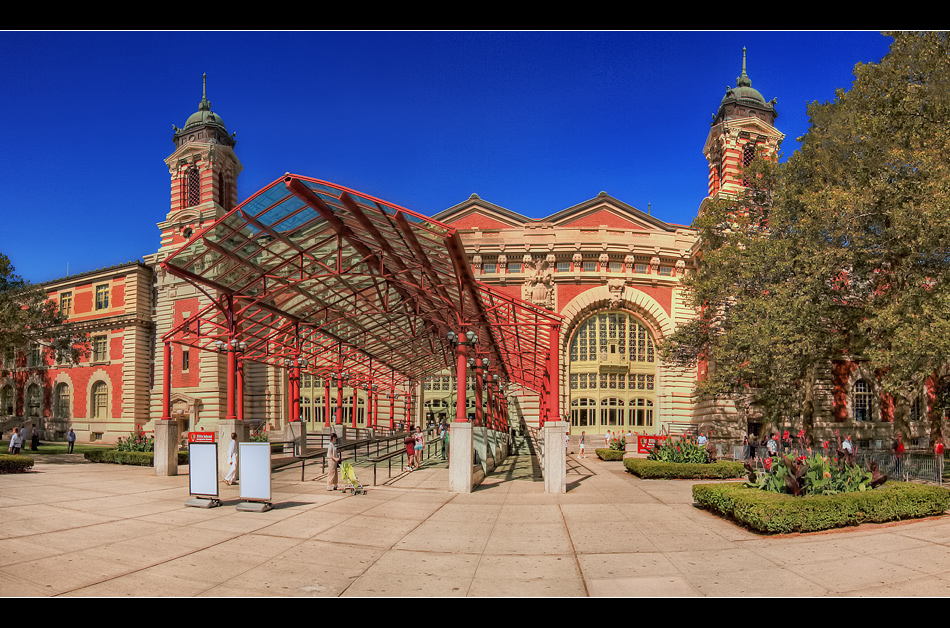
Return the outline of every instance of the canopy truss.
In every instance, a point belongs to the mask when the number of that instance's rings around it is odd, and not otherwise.
[[[415,382],[453,365],[454,349],[445,339],[448,331],[474,330],[480,337],[473,356],[487,358],[499,377],[544,394],[552,378],[551,355],[556,353],[561,316],[476,283],[458,234],[453,228],[399,206],[326,182],[287,173],[199,233],[161,264],[166,271],[191,283],[210,298],[210,304],[169,331],[162,340],[214,351],[219,342],[241,344],[243,358],[285,367],[307,360],[307,370],[324,376],[345,370],[352,381]]]

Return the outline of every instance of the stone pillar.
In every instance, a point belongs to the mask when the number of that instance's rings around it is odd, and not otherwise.
[[[227,474],[229,466],[228,461],[228,451],[231,441],[231,434],[235,432],[237,442],[247,442],[250,438],[250,427],[245,421],[231,420],[226,419],[219,422],[217,428],[216,441],[218,445],[217,449],[218,465],[217,464],[219,480],[224,478]]]
[[[545,488],[545,493],[566,493],[566,464],[565,437],[568,427],[567,421],[547,421],[541,430],[544,447],[544,467],[543,471]]]
[[[285,427],[283,441],[293,441],[296,445],[296,451],[301,455],[307,454],[307,429],[305,421],[296,421],[294,422],[289,422]]]
[[[473,425],[468,422],[454,422],[449,425],[450,432],[449,471],[449,491],[457,493],[471,493],[473,486]]]
[[[174,420],[159,420],[155,422],[153,465],[156,476],[178,476],[178,459],[179,441],[178,422]]]

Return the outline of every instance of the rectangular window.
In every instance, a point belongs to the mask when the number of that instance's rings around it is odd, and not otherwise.
[[[184,372],[189,370],[190,362],[190,356],[188,350],[184,350],[181,352],[182,358],[182,365],[181,370]]]
[[[567,261],[558,261],[556,264],[556,272],[560,273],[563,272],[571,272],[571,262]]]
[[[93,357],[93,362],[102,362],[108,360],[107,351],[107,336],[102,335],[93,337],[92,341]]]
[[[673,267],[665,266],[660,266],[659,269],[659,275],[668,276],[672,276],[673,272]]]
[[[597,263],[593,261],[583,261],[583,272],[596,272]]]
[[[623,267],[621,262],[612,261],[608,263],[608,268],[609,272],[615,273],[619,273],[623,272]]]
[[[508,273],[523,273],[523,262],[510,262],[508,265]]]
[[[109,285],[101,285],[96,287],[96,310],[108,309],[109,305]]]
[[[648,274],[648,267],[647,263],[634,263],[634,273],[641,274]]]
[[[60,294],[60,314],[65,317],[69,316],[71,310],[72,296],[72,292],[65,292]]]
[[[41,351],[38,345],[32,344],[30,348],[28,363],[28,367],[37,367],[41,366]]]
[[[497,262],[485,262],[483,266],[483,273],[488,274],[493,274],[497,273]]]

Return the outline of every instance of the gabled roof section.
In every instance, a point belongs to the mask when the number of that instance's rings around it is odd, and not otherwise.
[[[598,196],[563,210],[544,219],[544,222],[550,222],[558,226],[585,226],[596,227],[603,224],[627,228],[673,232],[677,229],[677,225],[671,225],[609,195],[605,192],[601,192]],[[625,225],[617,224],[617,220],[628,223]]]
[[[437,214],[432,218],[443,223],[451,225],[456,228],[466,229],[474,227],[485,228],[493,228],[520,227],[527,223],[536,222],[531,218],[481,199],[477,194],[472,194],[468,199]]]

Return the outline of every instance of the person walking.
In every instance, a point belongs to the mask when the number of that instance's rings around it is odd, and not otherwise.
[[[67,442],[68,444],[67,449],[67,453],[73,453],[74,447],[76,440],[76,436],[74,431],[71,427],[67,436]]]
[[[225,483],[228,485],[232,485],[236,478],[238,467],[238,458],[236,433],[232,433],[228,451],[228,462],[229,468],[225,478]]]
[[[32,424],[31,439],[31,451],[38,451],[38,447],[40,443],[40,439],[39,432],[35,423]]]
[[[585,445],[586,431],[582,431],[581,435],[580,435],[578,459],[586,458]]]
[[[327,477],[327,490],[338,490],[338,466],[341,460],[341,454],[338,445],[338,435],[334,432],[331,434],[326,456],[329,466]]]
[[[441,443],[441,459],[446,461],[446,453],[448,437],[448,430],[447,426],[444,421],[440,426],[439,436]]]
[[[415,441],[414,437],[411,432],[407,432],[406,436],[404,439],[404,445],[407,457],[407,466],[406,471],[410,472],[414,470],[413,464],[415,459],[415,449],[414,451]]]
[[[8,450],[12,455],[18,455],[22,445],[22,440],[19,433],[19,430],[14,429],[9,443]]]
[[[415,468],[418,469],[421,467],[422,456],[425,442],[425,435],[421,427],[422,426],[416,426],[413,436],[414,444],[414,452]]]

